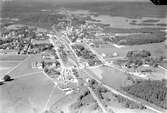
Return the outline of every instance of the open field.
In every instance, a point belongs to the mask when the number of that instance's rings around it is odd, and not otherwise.
[[[96,72],[92,71],[92,69],[86,69],[87,73],[93,77],[101,81],[107,85],[112,87],[116,89],[120,89],[121,87],[126,85],[130,83],[132,83],[127,80],[128,75],[127,75],[124,73],[112,68],[104,66],[102,66],[98,68],[97,67]]]
[[[28,57],[27,55],[0,55],[0,61],[21,61]]]
[[[101,55],[102,53],[109,54],[114,54],[112,53],[117,52],[119,56],[125,57],[128,51],[139,50],[147,50],[151,52],[152,56],[167,56],[167,54],[166,47],[164,43],[155,43],[153,44],[138,45],[132,46],[126,46],[121,48],[117,48],[112,46],[108,47],[104,48],[106,47],[100,48],[93,48]]]
[[[0,79],[3,75],[4,77],[4,74],[8,72],[9,70],[13,68],[21,62],[19,61],[4,61],[0,60]]]
[[[120,45],[140,45],[145,44],[158,43],[165,42],[166,38],[166,34],[163,30],[165,29],[163,28],[153,28],[155,27],[149,28],[137,28],[133,29],[135,28],[129,28],[131,29],[127,28],[128,29],[122,28],[115,28],[107,27],[109,28],[105,28],[105,32],[110,33],[114,35],[117,35],[116,38],[113,39],[112,42]]]
[[[98,69],[85,69],[81,71],[81,72],[85,77],[90,77],[87,74],[91,75],[92,77],[96,78],[96,79],[101,80],[103,79],[103,76],[101,74],[103,72],[101,69],[98,68]],[[99,70],[95,72],[95,70]],[[87,74],[85,74],[85,71]],[[100,73],[98,73],[99,71]],[[98,73],[98,74],[97,73]]]
[[[48,102],[45,107],[48,109],[49,109],[55,104],[61,100],[61,99],[66,97],[65,93],[56,87],[55,86],[52,88],[52,92],[49,94],[50,98],[48,101]]]
[[[103,78],[102,74],[104,70],[101,69],[103,68],[92,68],[94,69],[90,69],[93,75],[94,73],[96,77],[97,76],[101,81]]]
[[[129,29],[125,28],[127,29],[123,28],[119,28],[105,27],[104,30],[105,28],[105,32],[114,33],[148,33],[155,32],[153,33],[158,32],[160,32],[160,30],[165,30],[165,28],[153,28],[155,27],[149,28],[135,28],[137,29],[133,28]]]
[[[19,61],[1,61],[0,59],[0,68],[10,68],[15,66],[21,62]]]
[[[127,77],[129,77],[124,73],[119,71],[108,67],[102,67],[103,69],[102,77],[103,76],[102,82],[103,82],[109,86],[110,86],[117,89],[121,88],[122,86],[126,86],[128,83]]]
[[[34,39],[32,40],[33,44],[45,44],[43,43],[47,44],[50,44],[49,39],[43,40],[36,40]]]
[[[7,74],[15,78],[16,77],[22,76],[22,75],[36,72],[40,72],[40,70],[38,69],[34,69],[33,70],[32,65],[35,61],[39,61],[36,59],[38,57],[32,56],[29,57],[24,60],[24,61],[17,65],[8,72]]]
[[[4,69],[0,69],[0,79],[2,79],[5,74],[6,73],[12,68],[6,68]]]
[[[1,102],[1,106],[2,108],[0,109],[1,113],[39,113],[44,107],[49,95],[52,88],[54,84],[47,78],[41,73],[37,74],[33,74],[26,77],[19,78],[5,84],[0,87],[1,93],[0,98]]]

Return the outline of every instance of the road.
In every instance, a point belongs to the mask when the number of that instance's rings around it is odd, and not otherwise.
[[[117,90],[108,85],[104,83],[103,83],[94,77],[90,75],[85,71],[84,71],[90,78],[94,79],[100,83],[102,85],[108,89],[112,92],[118,95],[120,95],[124,97],[125,98],[129,99],[129,100],[142,103],[143,105],[149,109],[154,111],[158,113],[162,113],[165,112],[163,113],[167,112],[163,109],[158,107],[157,106],[150,103],[142,99],[134,97],[133,95],[128,94],[125,92],[121,90]],[[115,68],[117,69],[115,66],[111,65],[112,64],[107,64],[107,62],[96,52],[85,42],[80,44],[85,44],[86,48],[87,46],[89,50],[90,49],[99,59],[100,60],[101,60],[103,64],[108,66],[115,69]],[[117,70],[120,70],[118,71],[125,72],[124,70],[120,69]],[[71,50],[73,50],[72,47]],[[71,43],[70,46],[71,48]],[[93,92],[92,94],[94,95]],[[74,53],[75,55],[75,52]],[[77,59],[77,56],[76,57]],[[100,106],[100,103],[99,104]]]
[[[88,88],[89,90],[94,99],[98,102],[97,103],[101,108],[103,112],[104,113],[108,113],[105,109],[103,105],[94,92],[89,86]],[[73,45],[70,43],[68,43],[65,41],[68,40],[67,34],[65,37],[61,37],[63,38],[67,38],[65,39],[67,40],[64,40],[65,45],[72,51],[72,53],[76,59],[77,61],[77,66],[79,69],[79,60],[76,54],[72,48],[71,46]]]
[[[78,67],[79,65],[79,60],[76,54],[72,48],[72,46],[71,48],[72,44],[68,38],[67,35],[63,36],[63,33],[58,33],[55,28],[54,25],[52,28],[53,30],[56,34],[57,35],[57,39],[67,47],[71,52],[74,57],[75,60],[76,58],[76,61],[75,61],[77,65]]]
[[[167,68],[164,67],[160,65],[158,67],[166,71],[167,73]]]
[[[91,51],[93,51],[91,52],[97,56],[97,57],[103,64],[107,62],[102,58],[104,57],[102,57],[94,50],[85,42],[82,43],[86,46],[84,47],[86,47]]]
[[[123,59],[124,61],[125,57],[120,56],[118,57],[106,58],[106,60],[122,60]]]
[[[99,105],[103,112],[104,113],[108,113],[101,102],[92,89],[88,86],[88,88],[91,94],[96,101],[98,105]],[[113,113],[114,113],[114,112],[113,111]]]
[[[58,55],[60,63],[63,68],[65,67],[60,55],[57,48],[56,39],[54,39],[53,37],[49,39],[50,43],[52,43],[56,52],[57,56]]]
[[[121,90],[116,89],[111,87],[111,86],[108,85],[103,82],[102,82],[96,78],[92,76],[85,71],[83,72],[92,79],[94,79],[100,84],[115,94],[119,95],[130,100],[138,103],[142,103],[142,105],[143,105],[147,108],[158,113],[166,113],[166,111],[164,109],[160,108],[155,105],[148,102],[142,99],[138,98],[135,97]]]

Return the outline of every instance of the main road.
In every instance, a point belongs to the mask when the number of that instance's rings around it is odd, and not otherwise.
[[[124,96],[123,97],[135,102],[141,103],[143,105],[147,108],[158,113],[166,113],[166,110],[163,109],[159,107],[144,100],[139,98],[134,97],[134,96],[127,93],[121,90],[120,90],[113,88],[105,83],[103,83],[94,77],[89,74],[85,71],[84,71],[90,78],[95,79],[99,83],[112,92],[118,95]],[[86,44],[84,45],[89,48],[101,61],[105,66],[107,62],[96,52],[85,42],[82,44]],[[71,47],[71,44],[69,44],[71,51],[73,51],[74,56],[76,56],[77,60],[78,58],[75,54],[75,53]],[[60,41],[61,40],[63,40],[61,36],[57,36],[60,38],[61,37]],[[113,65],[112,67],[110,64],[110,67],[115,69]],[[64,40],[67,45],[68,45],[65,40],[68,40],[66,39]],[[55,29],[53,26],[53,30],[55,31]],[[120,70],[121,72],[123,71],[121,70]],[[64,37],[67,38],[69,37]]]
[[[94,91],[88,86],[88,88],[91,94],[96,101],[98,105],[99,105],[103,112],[104,113],[108,113],[99,99],[96,95]],[[114,113],[113,110],[112,113]]]

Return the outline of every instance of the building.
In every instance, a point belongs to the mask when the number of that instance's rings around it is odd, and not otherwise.
[[[37,69],[42,69],[42,63],[40,62],[33,62],[32,64],[32,68]]]

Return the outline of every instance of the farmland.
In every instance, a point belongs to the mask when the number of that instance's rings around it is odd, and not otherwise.
[[[44,107],[47,100],[49,94],[54,84],[50,81],[41,73],[37,74],[33,74],[26,77],[19,78],[15,80],[0,87],[1,92],[1,96],[0,96],[2,104],[3,112],[23,112],[27,113],[34,112],[40,112],[43,108]],[[20,107],[21,106],[23,107]]]
[[[23,60],[28,56],[24,55],[19,55],[21,56],[15,55],[0,55],[0,61],[13,61],[11,60],[16,61],[21,61]]]
[[[142,49],[150,51],[153,56],[165,56],[167,55],[166,48],[165,44],[163,43],[154,43],[156,44],[151,44],[139,45],[129,46],[125,46],[121,48],[117,48],[112,46],[112,45],[108,47],[99,48],[95,48],[96,51],[100,54],[104,53],[107,54],[111,54],[115,52],[116,52],[120,55],[118,56],[125,57],[127,52],[133,50],[144,50]]]
[[[24,76],[22,75],[32,73],[36,72],[40,72],[41,71],[37,69],[33,69],[32,66],[33,63],[35,59],[32,55],[31,57],[29,57],[15,67],[8,72],[7,74],[12,75],[10,76],[15,77]],[[20,71],[20,70],[24,70],[25,71]]]

